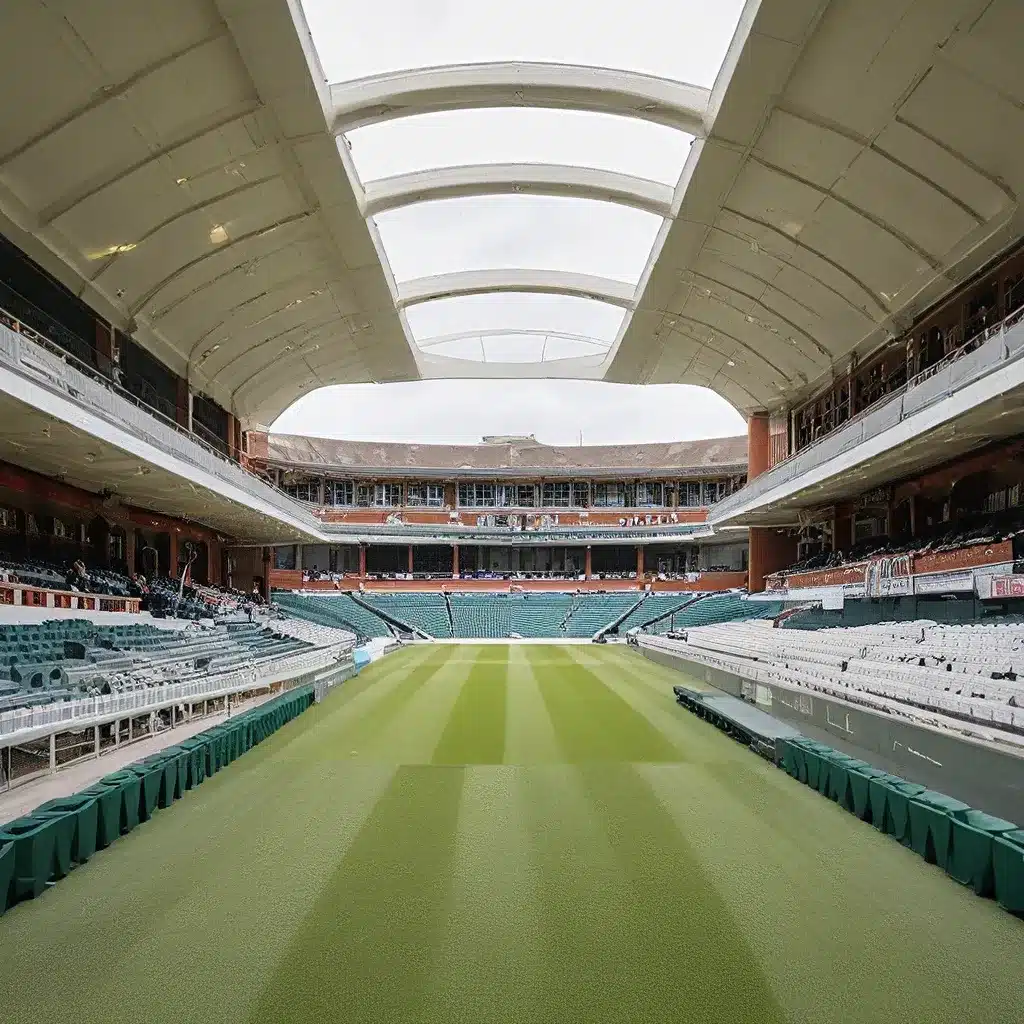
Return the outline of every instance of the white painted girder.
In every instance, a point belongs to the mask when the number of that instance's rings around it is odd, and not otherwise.
[[[508,107],[580,110],[636,118],[671,127],[699,137],[707,135],[710,89],[644,74],[589,66],[528,62],[499,62],[457,65],[392,72],[329,86],[335,134],[397,118],[450,110]]]
[[[612,171],[566,165],[531,163],[503,163],[466,165],[412,172],[372,181],[364,186],[361,207],[367,217],[412,204],[447,199],[506,194],[519,194],[587,199],[623,205],[668,218],[672,215],[673,187],[659,182]]]
[[[529,269],[481,270],[432,275],[397,284],[397,304],[400,309],[413,305],[442,299],[484,294],[516,292],[564,295],[604,302],[627,309],[633,309],[635,298],[635,286],[620,281],[591,275],[557,271]]]

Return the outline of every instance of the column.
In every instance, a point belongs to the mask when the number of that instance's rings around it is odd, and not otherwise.
[[[359,577],[366,577],[366,543],[360,543],[359,548]]]
[[[833,550],[845,552],[852,546],[853,524],[853,503],[840,503],[835,506],[833,524]]]
[[[592,549],[591,545],[587,545],[585,551],[585,560],[584,575],[587,580],[591,579],[592,575]]]
[[[752,480],[770,468],[769,416],[767,412],[752,413],[748,422],[748,481]]]
[[[176,529],[172,527],[169,531],[169,565],[166,571],[167,575],[172,578],[177,578],[178,562],[178,534]]]
[[[303,561],[303,545],[300,543],[295,545],[295,568],[300,571],[304,568]]]
[[[749,531],[749,553],[748,590],[752,593],[765,591],[765,577],[785,568],[796,560],[797,538],[771,527],[751,527]]]
[[[637,554],[636,571],[638,580],[644,576],[644,550],[643,546],[637,545]]]
[[[189,425],[189,417],[188,413],[189,405],[189,391],[187,382],[185,379],[178,377],[176,383],[176,418],[178,425],[187,429]]]
[[[265,547],[262,552],[263,577],[264,581],[263,596],[265,600],[269,602],[271,590],[270,591],[271,557],[271,548]]]
[[[408,573],[413,574],[414,558],[413,545],[409,544],[408,548],[407,559]]]
[[[459,548],[458,544],[452,544],[452,574],[453,578],[458,578],[459,574]]]
[[[136,546],[137,540],[135,527],[129,527],[125,532],[125,558],[129,577],[135,573],[135,564]]]
[[[795,559],[796,547],[795,539],[790,545],[780,544],[778,539],[780,535],[773,528],[751,527],[749,531],[749,554],[748,589],[750,593],[761,592],[765,589],[765,577],[789,564]],[[748,421],[748,483],[770,468],[769,418],[767,412],[752,413]],[[792,549],[792,555],[787,558],[785,551]]]

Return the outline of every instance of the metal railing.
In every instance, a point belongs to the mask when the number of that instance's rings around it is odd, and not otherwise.
[[[712,508],[710,518],[712,524],[722,521],[746,504],[816,468],[900,423],[905,419],[947,398],[965,386],[1024,356],[1024,307],[951,353],[892,393],[861,412],[827,435],[816,440],[762,474]]]
[[[240,488],[253,498],[269,504],[274,510],[315,534],[321,531],[316,517],[302,504],[232,460],[192,432],[115,384],[100,371],[65,351],[45,336],[17,319],[8,311],[0,307],[0,364],[39,385],[58,393],[120,429],[177,457],[191,466],[204,470],[221,481]]]
[[[268,664],[255,665],[203,679],[136,690],[125,693],[63,702],[0,713],[0,744],[5,746],[32,736],[72,729],[82,729],[99,722],[130,716],[134,717],[172,705],[210,699],[226,694],[267,687],[303,674],[327,668],[350,650],[341,646],[301,652],[276,659]]]

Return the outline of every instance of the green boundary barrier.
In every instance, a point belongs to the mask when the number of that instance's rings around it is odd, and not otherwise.
[[[875,768],[868,763],[801,736],[776,740],[776,763],[791,776],[825,796],[946,871],[949,876],[982,896],[994,898],[1008,911],[1024,916],[1024,832],[1013,823],[984,813],[960,801]]]
[[[308,684],[284,693],[188,739],[109,774],[76,794],[48,801],[29,814],[0,826],[0,916],[17,901],[38,897],[48,885],[66,876],[75,866],[86,861],[163,808],[171,804],[313,705],[313,685]]]

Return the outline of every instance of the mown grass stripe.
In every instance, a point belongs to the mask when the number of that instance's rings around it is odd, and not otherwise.
[[[560,762],[563,756],[539,688],[538,680],[531,663],[526,656],[524,647],[516,646],[509,649],[508,682],[506,690],[505,745],[505,763],[522,765]]]
[[[350,758],[352,750],[359,751],[368,743],[380,736],[394,719],[402,713],[416,693],[437,673],[442,670],[452,656],[453,646],[440,645],[430,648],[426,657],[412,665],[397,681],[379,689],[370,688],[360,695],[360,699],[333,706],[328,704],[330,710],[327,716],[316,723],[317,727],[308,734],[309,741],[301,752],[303,756]],[[403,651],[394,657],[403,657],[407,653]]]
[[[508,678],[508,658],[506,649],[498,648],[499,656],[495,657],[494,648],[483,647],[462,686],[431,760],[435,764],[499,764],[503,761],[505,742],[506,690]]]
[[[464,772],[456,767],[402,766],[346,853],[316,905],[296,933],[281,966],[264,983],[259,1000],[248,1018],[253,1022],[336,1021],[389,1022],[417,1019],[420,994],[429,983],[433,952],[448,917],[459,810]]]
[[[604,684],[600,677],[576,662],[564,648],[543,648],[543,668],[538,667],[539,689],[566,761],[573,762],[591,760],[636,761],[675,761],[681,754],[650,722]],[[535,661],[531,650],[528,660]]]

